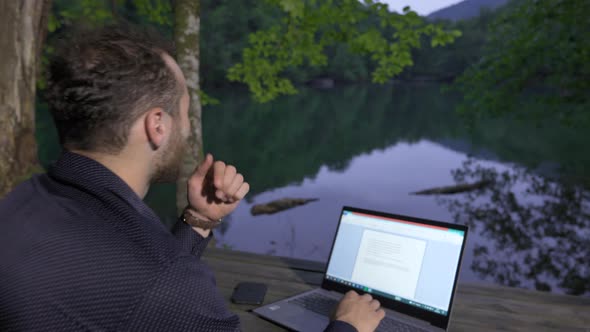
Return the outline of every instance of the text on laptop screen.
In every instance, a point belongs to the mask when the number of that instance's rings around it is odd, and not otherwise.
[[[344,210],[325,278],[357,288],[366,292],[373,293],[441,314],[447,315],[464,236],[464,231]]]

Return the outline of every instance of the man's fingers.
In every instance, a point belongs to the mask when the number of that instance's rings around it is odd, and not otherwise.
[[[366,293],[362,295],[361,298],[362,301],[369,302],[372,300],[372,296],[370,294],[366,294]]]
[[[207,174],[213,163],[213,157],[211,154],[207,154],[204,161],[199,165],[196,168],[194,173],[197,177],[204,178]]]
[[[358,292],[357,294],[354,290],[349,290],[345,295],[345,297],[350,298],[354,298],[358,296]]]
[[[225,170],[226,166],[224,162],[220,161],[216,161],[213,165],[213,174],[214,184],[215,188],[219,190],[223,188],[223,183]]]
[[[207,171],[211,172],[215,194],[216,198],[227,203],[232,203],[237,200],[239,200],[245,196],[249,190],[249,185],[244,186],[244,180],[243,175],[237,173],[237,171],[235,167],[231,165],[227,165],[221,161],[213,161],[213,157],[211,155],[207,155],[206,159],[197,171],[199,175],[207,174]]]
[[[221,190],[216,190],[215,195],[216,193],[216,198],[221,201],[226,201],[226,197],[225,193]]]
[[[237,172],[236,168],[232,165],[227,165],[225,169],[223,181],[223,188],[217,188],[219,189],[223,189],[225,193],[230,194],[230,193],[229,189],[232,184],[233,181],[236,176]]]
[[[216,191],[216,196],[227,203],[233,203],[242,199],[249,191],[250,187],[248,183],[247,182],[243,182],[243,178],[244,177],[239,174],[238,174],[240,179],[237,182],[239,183],[239,187],[237,189],[233,194],[219,190]],[[235,177],[238,178],[238,176]]]
[[[240,200],[249,192],[250,188],[249,184],[246,182],[244,182],[240,187],[237,192],[233,196],[235,200]]]
[[[369,305],[372,310],[376,310],[380,308],[380,302],[378,300],[374,299],[369,303]]]
[[[240,174],[236,174],[233,179],[226,192],[229,197],[232,198],[236,199],[235,196],[239,188],[240,188],[244,181],[244,177]]]

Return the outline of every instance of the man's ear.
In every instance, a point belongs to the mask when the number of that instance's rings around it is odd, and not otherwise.
[[[144,119],[145,130],[147,138],[151,145],[154,150],[155,150],[162,146],[165,142],[167,138],[170,134],[170,120],[164,110],[160,108],[154,108],[148,111]]]

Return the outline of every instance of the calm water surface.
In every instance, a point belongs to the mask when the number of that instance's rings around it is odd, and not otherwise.
[[[491,282],[512,286],[588,295],[590,284],[589,258],[590,254],[590,213],[588,175],[590,160],[587,132],[558,126],[554,121],[539,123],[501,119],[477,121],[468,129],[464,120],[454,111],[460,96],[441,94],[439,85],[347,86],[329,91],[304,90],[298,95],[263,105],[252,103],[244,92],[217,91],[221,104],[204,110],[203,120],[205,149],[217,158],[236,165],[251,184],[251,192],[247,198],[215,233],[218,246],[244,251],[322,261],[327,260],[341,207],[347,205],[450,222],[458,222],[471,226],[460,279],[464,282]],[[160,185],[153,188],[146,199],[168,225],[174,221],[174,185]],[[250,208],[254,205],[286,197],[320,199],[314,202],[272,215],[251,216]],[[41,108],[38,117],[41,159],[45,165],[54,160],[58,150],[53,138],[54,132],[46,113]],[[491,184],[483,189],[456,195],[423,196],[410,194],[428,188],[489,179]]]

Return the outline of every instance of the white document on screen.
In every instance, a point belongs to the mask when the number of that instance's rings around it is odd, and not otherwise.
[[[362,236],[361,243],[352,274],[352,281],[370,288],[409,299],[414,299],[426,246],[426,241],[396,235],[369,230],[365,230]]]

